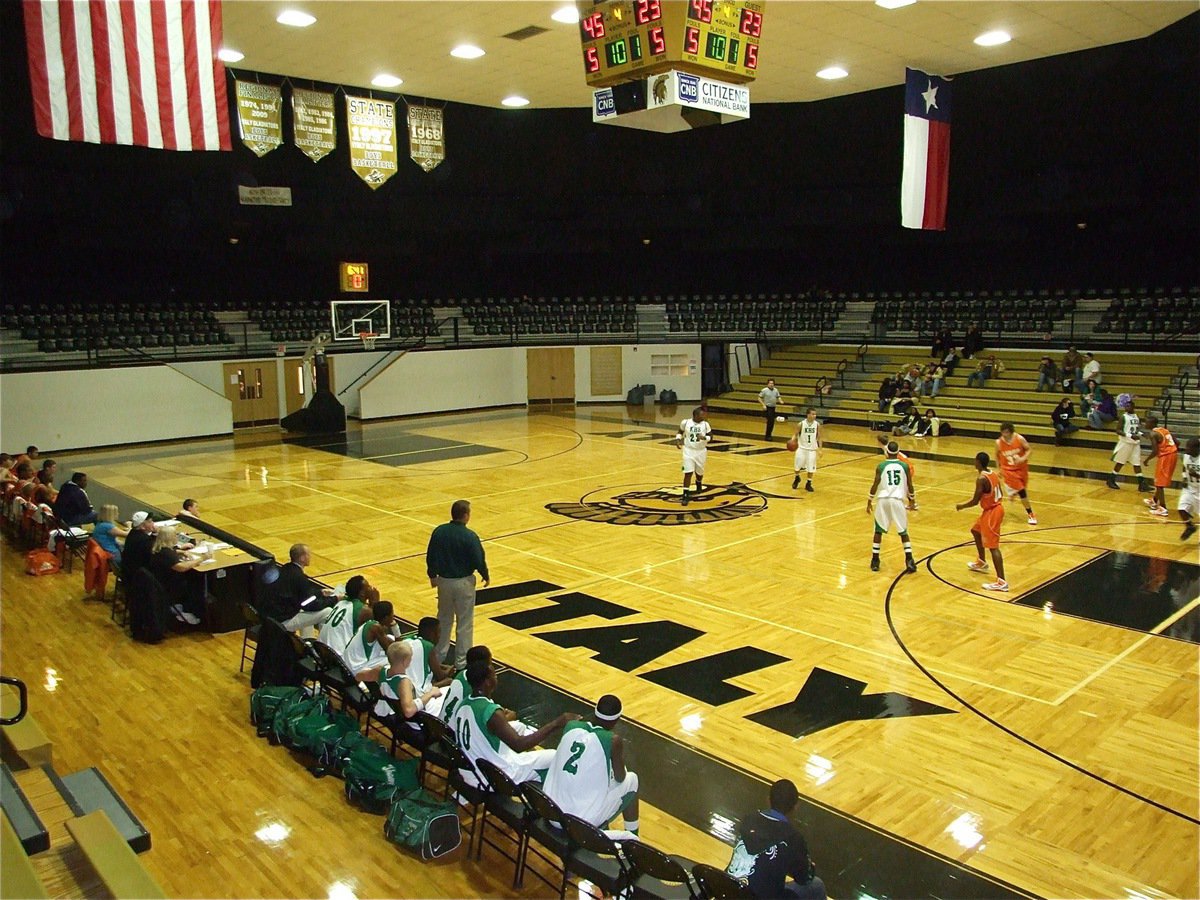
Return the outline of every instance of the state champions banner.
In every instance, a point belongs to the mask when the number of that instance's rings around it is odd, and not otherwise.
[[[236,101],[241,141],[260,158],[280,146],[282,142],[282,98],[280,86],[237,80],[236,85]]]
[[[330,93],[293,87],[292,94],[294,145],[314,162],[318,162],[336,148],[336,131],[334,95]]]
[[[376,190],[397,172],[395,102],[347,95],[345,96],[351,167],[366,184]]]
[[[445,137],[442,108],[419,105],[409,105],[407,109],[407,121],[411,159],[427,173],[433,170],[445,159],[446,153]]]

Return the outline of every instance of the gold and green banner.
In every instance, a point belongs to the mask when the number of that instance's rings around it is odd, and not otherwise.
[[[282,144],[282,100],[280,87],[239,80],[236,83],[236,97],[241,141],[260,158]]]
[[[336,148],[336,132],[334,94],[298,88],[292,88],[294,145],[313,161],[318,162]]]
[[[351,166],[355,173],[373,189],[377,189],[397,172],[395,112],[395,102],[347,95],[345,99]]]
[[[411,159],[426,172],[430,172],[445,159],[445,137],[442,109],[417,105],[409,105],[407,111],[407,123],[409,135],[410,153]]]

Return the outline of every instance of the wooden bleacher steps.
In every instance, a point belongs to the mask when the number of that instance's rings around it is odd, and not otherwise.
[[[50,896],[38,875],[32,862],[14,828],[6,815],[0,823],[0,897],[4,900],[20,898],[34,898],[41,900]]]
[[[0,770],[0,800],[6,821],[10,823],[26,854],[31,855],[47,850],[50,845],[49,833],[26,796],[15,780],[11,771],[7,765],[1,765]]]
[[[86,815],[68,820],[66,828],[94,869],[107,890],[115,897],[132,900],[166,897],[165,893],[142,865],[124,836],[100,808]]]

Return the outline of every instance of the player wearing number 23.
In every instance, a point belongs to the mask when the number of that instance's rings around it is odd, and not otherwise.
[[[536,778],[541,781],[554,760],[555,749],[534,749],[550,735],[580,716],[564,712],[549,723],[526,735],[517,734],[500,705],[491,700],[497,683],[495,670],[491,662],[480,659],[468,664],[466,673],[471,695],[455,708],[450,723],[462,751],[471,761],[486,760],[496,766],[517,784]],[[461,774],[468,784],[478,786],[474,771],[462,770]]]
[[[706,411],[701,407],[697,407],[693,410],[692,417],[681,422],[675,440],[682,447],[683,457],[682,463],[683,479],[682,506],[688,504],[691,481],[694,473],[696,482],[696,492],[702,491],[708,445],[711,440],[712,427],[706,420]]]

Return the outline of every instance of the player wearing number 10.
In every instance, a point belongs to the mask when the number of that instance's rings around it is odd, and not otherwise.
[[[466,672],[472,694],[455,707],[450,724],[464,754],[473,762],[483,759],[495,765],[517,784],[533,779],[544,780],[547,769],[551,766],[556,752],[552,749],[535,749],[539,743],[571,721],[579,719],[577,714],[563,713],[547,724],[527,735],[519,735],[506,717],[503,709],[491,699],[497,683],[495,670],[490,662],[478,660],[468,664]],[[463,770],[461,774],[468,784],[478,785],[474,771]]]
[[[637,835],[639,826],[638,775],[625,769],[623,739],[611,730],[621,716],[622,704],[616,696],[609,694],[600,698],[589,721],[572,722],[566,725],[545,782],[545,792],[565,812],[578,817],[598,828],[605,828],[620,811],[626,830]]]
[[[909,464],[898,459],[899,447],[894,441],[888,443],[885,449],[886,459],[878,465],[867,503],[867,512],[872,514],[874,504],[874,528],[872,557],[870,567],[872,571],[880,571],[880,544],[882,535],[895,525],[903,545],[906,561],[906,573],[911,574],[917,571],[907,527],[906,499],[909,507],[915,505],[915,489],[912,482],[912,472]]]

